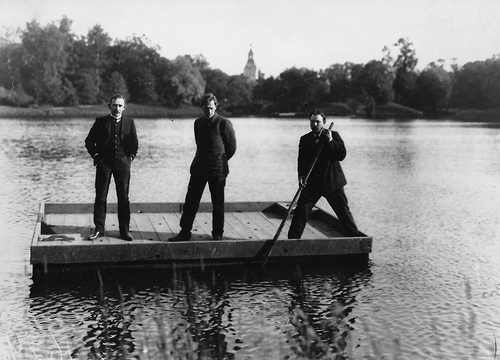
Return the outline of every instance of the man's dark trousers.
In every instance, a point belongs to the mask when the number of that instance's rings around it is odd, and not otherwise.
[[[226,177],[200,177],[191,175],[186,196],[185,203],[183,209],[183,213],[180,221],[180,225],[183,233],[188,233],[191,231],[196,214],[198,210],[201,199],[205,187],[208,182],[212,204],[213,209],[212,214],[212,235],[222,236],[224,227],[224,192],[226,181]]]
[[[288,234],[288,238],[300,239],[310,215],[312,209],[322,196],[324,197],[332,208],[337,216],[347,236],[359,236],[359,232],[353,218],[348,206],[348,201],[343,188],[341,188],[329,193],[323,194],[306,186],[299,198]]]
[[[112,175],[115,182],[117,195],[118,207],[118,217],[120,233],[129,232],[130,214],[129,189],[130,179],[131,160],[126,155],[118,158],[104,159],[100,160],[97,165],[95,186],[96,190],[96,196],[94,206],[94,221],[97,231],[104,232],[107,207],[107,197]]]

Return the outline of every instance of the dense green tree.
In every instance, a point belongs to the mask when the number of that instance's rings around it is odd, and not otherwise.
[[[417,72],[411,71],[397,70],[395,78],[393,84],[393,88],[395,92],[394,99],[397,103],[407,106],[411,106],[412,96],[416,87],[416,83],[418,76]]]
[[[419,75],[417,79],[414,97],[414,106],[423,110],[435,110],[446,106],[451,94],[452,84],[450,76],[442,66],[439,66],[434,63],[430,63]]]
[[[73,84],[69,79],[65,78],[63,81],[63,92],[64,102],[62,105],[70,106],[74,106],[80,104],[80,100],[79,96],[78,91]]]
[[[93,69],[82,69],[78,72],[78,76],[75,82],[73,83],[76,88],[78,95],[79,103],[84,104],[96,104],[100,102],[100,97],[101,79],[97,72]]]
[[[2,104],[18,106],[30,104],[29,103],[33,100],[24,90],[21,83],[19,67],[21,63],[23,50],[21,44],[15,41],[16,32],[6,28],[6,32],[0,36],[0,101]]]
[[[0,101],[5,104],[19,106],[26,105],[34,99],[25,93],[21,81],[19,64],[21,64],[22,56],[22,48],[20,44],[7,41],[2,41],[0,44],[0,86],[3,89],[0,97]]]
[[[133,37],[132,39],[117,41],[114,45],[110,47],[107,53],[109,57],[110,64],[108,68],[108,73],[119,71],[125,79],[129,93],[131,102],[144,103],[153,102],[157,101],[158,97],[156,91],[157,86],[156,84],[157,78],[153,75],[153,71],[159,58],[158,49],[147,44],[147,39],[138,37]]]
[[[392,69],[389,65],[385,64],[381,61],[372,60],[364,66],[357,80],[360,87],[374,100],[377,105],[382,105],[392,101],[394,97],[394,91],[392,87],[394,76]]]
[[[487,79],[487,75],[484,62],[480,61],[465,64],[461,70],[455,74],[455,88],[453,92],[453,105],[463,108],[483,108],[485,101],[485,95]]]
[[[97,75],[100,76],[108,65],[109,61],[107,54],[109,48],[111,43],[111,39],[107,33],[102,29],[100,25],[95,25],[88,33],[86,38],[87,42],[87,48],[89,56],[88,61],[88,67],[94,69]]]
[[[404,105],[409,105],[411,100],[411,96],[416,86],[416,81],[418,74],[414,71],[418,61],[415,50],[412,43],[407,39],[400,38],[394,45],[398,47],[400,52],[397,58],[392,66],[395,70],[396,75],[393,84],[393,88],[395,92],[394,100],[397,102]]]
[[[100,25],[96,25],[84,36],[77,38],[71,31],[72,21],[65,17],[59,21],[43,26],[34,21],[26,25],[26,29],[19,32],[19,37],[0,35],[0,102],[19,106],[31,103],[40,104],[66,105],[99,103],[114,93],[122,93],[130,102],[172,105],[197,102],[203,93],[211,91],[229,108],[240,110],[244,107],[251,108],[256,106],[267,107],[273,111],[305,111],[324,102],[346,102],[354,109],[363,104],[370,114],[377,106],[394,100],[402,104],[429,110],[447,106],[482,109],[500,106],[500,59],[494,58],[466,64],[462,67],[452,66],[453,72],[444,71],[442,62],[433,63],[420,73],[415,70],[418,61],[412,42],[401,37],[393,46],[399,51],[394,57],[388,48],[384,48],[384,55],[381,61],[372,60],[366,64],[335,64],[318,72],[303,68],[286,69],[276,78],[258,79],[254,84],[239,76],[230,76],[218,69],[211,69],[203,54],[179,56],[173,61],[160,56],[158,46],[151,46],[143,36],[113,41]]]
[[[230,90],[229,89],[228,82],[230,81],[231,77],[219,69],[202,68],[200,72],[206,83],[204,92],[210,92],[216,95],[219,101],[226,101],[223,99],[228,99]]]
[[[173,62],[173,74],[170,79],[171,87],[171,92],[175,97],[175,101],[178,106],[181,103],[191,103],[198,102],[201,98],[204,92],[206,83],[198,69],[194,66],[190,60],[183,56],[178,56]]]
[[[252,85],[245,76],[241,75],[231,76],[227,84],[228,88],[227,95],[227,106],[229,110],[234,109],[240,107],[248,107],[252,100]]]
[[[352,68],[354,64],[347,62],[343,64],[334,64],[324,70],[324,73],[329,85],[329,91],[331,100],[335,102],[344,102],[353,95],[352,86],[352,81],[351,74]]]
[[[403,70],[407,72],[415,71],[414,70],[418,64],[418,60],[416,56],[416,52],[414,48],[412,43],[407,39],[400,38],[397,43],[394,44],[394,46],[398,47],[400,52],[397,57],[392,66],[397,70]]]
[[[126,98],[128,102],[129,96],[127,85],[125,80],[123,76],[117,71],[115,71],[109,76],[108,81],[104,83],[103,87],[103,91],[106,95],[105,99],[106,101],[115,94],[120,94]]]
[[[173,104],[175,101],[175,97],[172,91],[171,77],[174,73],[174,67],[173,62],[163,57],[159,57],[156,62],[153,71],[153,75],[156,79],[156,91],[158,98],[158,102],[165,104]]]
[[[105,33],[99,25],[95,25],[88,33],[86,37],[79,38],[72,41],[70,50],[68,52],[68,59],[65,76],[78,90],[79,103],[86,104],[94,104],[102,101],[106,96],[103,92],[102,86],[106,71],[109,61],[106,54],[109,48],[111,41],[110,37]]]
[[[63,26],[63,32],[55,23],[50,24],[43,28],[35,21],[27,24],[27,28],[22,35],[22,45],[23,51],[20,70],[20,76],[23,88],[34,98],[36,103],[43,103],[62,104],[64,101],[64,91],[62,74],[64,73],[68,54],[66,51],[69,40],[68,29],[69,23],[63,18],[62,22]]]
[[[453,74],[453,89],[450,101],[453,107],[464,108],[471,108],[482,109],[500,106],[500,59],[493,58],[485,61],[479,61],[467,63],[460,69],[455,68]]]
[[[208,69],[210,68],[208,62],[202,54],[198,54],[198,55],[193,56],[195,57],[189,55],[185,55],[185,58],[191,62],[193,66],[199,69],[199,70]]]
[[[323,102],[328,94],[328,89],[324,82],[315,71],[304,68],[299,69],[294,67],[283,71],[275,82],[275,88],[273,94],[273,99],[279,111],[307,111],[321,102]]]
[[[488,108],[496,107],[500,106],[500,58],[491,58],[493,59],[488,59],[484,62],[487,64],[487,69],[488,77],[487,75],[486,95],[486,99],[485,103]]]
[[[271,76],[271,77],[265,79],[259,78],[256,82],[252,90],[253,94],[253,99],[259,101],[266,102],[270,102],[274,98],[275,86],[275,82],[276,82],[275,78]]]

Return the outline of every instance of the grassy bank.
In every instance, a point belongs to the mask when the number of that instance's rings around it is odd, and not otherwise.
[[[107,104],[100,105],[85,105],[70,107],[55,107],[45,106],[25,108],[21,108],[6,106],[0,106],[0,118],[73,118],[77,117],[88,118],[93,118],[105,115],[108,111]],[[126,110],[126,115],[135,118],[195,118],[202,115],[202,110],[198,107],[185,105],[178,108],[170,108],[159,106],[152,106],[129,103]]]
[[[500,122],[500,108],[481,110],[472,109],[462,110],[447,110],[425,113],[393,103],[389,103],[378,107],[377,118],[382,119],[443,119],[478,122]],[[20,108],[0,105],[0,118],[93,118],[105,115],[108,111],[107,104],[99,105],[85,105],[70,107],[55,107],[45,106],[25,108]],[[152,118],[193,119],[203,115],[200,107],[189,105],[183,105],[177,108],[158,106],[141,105],[129,103],[126,112],[127,116],[135,118]],[[346,104],[332,103],[330,104],[323,104],[322,108],[327,116],[353,116]],[[307,113],[286,113],[261,114],[265,116],[288,117],[292,116],[301,117],[307,116]],[[367,117],[364,109],[357,109],[355,116],[361,118]],[[218,112],[226,116],[235,116],[219,108]],[[245,116],[243,113],[237,116]]]

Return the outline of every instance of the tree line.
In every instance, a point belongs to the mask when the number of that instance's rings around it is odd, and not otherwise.
[[[171,60],[160,55],[160,48],[151,45],[145,37],[112,40],[100,25],[96,25],[84,36],[77,36],[71,32],[72,21],[65,16],[59,21],[42,26],[35,20],[27,24],[15,41],[8,36],[0,37],[0,103],[15,106],[37,106],[41,105],[64,106],[99,104],[107,100],[110,94],[123,93],[130,102],[174,107],[197,103],[203,94],[209,91],[215,93],[228,111],[246,113],[299,111],[326,103],[343,103],[353,112],[362,106],[370,116],[376,116],[378,106],[393,102],[424,111],[453,108],[462,109],[470,108],[483,109],[500,106],[500,59],[496,56],[486,60],[468,63],[461,67],[451,63],[451,70],[446,71],[444,61],[431,62],[421,71],[416,69],[418,61],[413,44],[407,39],[400,38],[392,47],[398,52],[393,56],[389,48],[383,48],[381,59],[362,64],[351,63],[335,64],[318,71],[295,67],[285,70],[277,77],[260,78],[254,83],[241,74],[231,76],[218,69],[212,69],[203,55],[183,55]]]

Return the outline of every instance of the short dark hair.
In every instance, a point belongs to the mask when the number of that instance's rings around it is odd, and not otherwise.
[[[217,105],[217,99],[215,95],[209,92],[209,93],[204,94],[201,99],[201,106],[208,104],[210,101],[214,101],[214,104]]]
[[[111,96],[109,100],[109,104],[111,104],[112,101],[118,99],[123,99],[125,103],[126,101],[126,100],[124,96],[120,94],[116,94],[112,96]]]
[[[310,110],[309,117],[310,118],[315,115],[320,115],[323,119],[323,121],[326,121],[326,117],[324,113],[324,112],[319,109],[315,109],[311,111]]]

